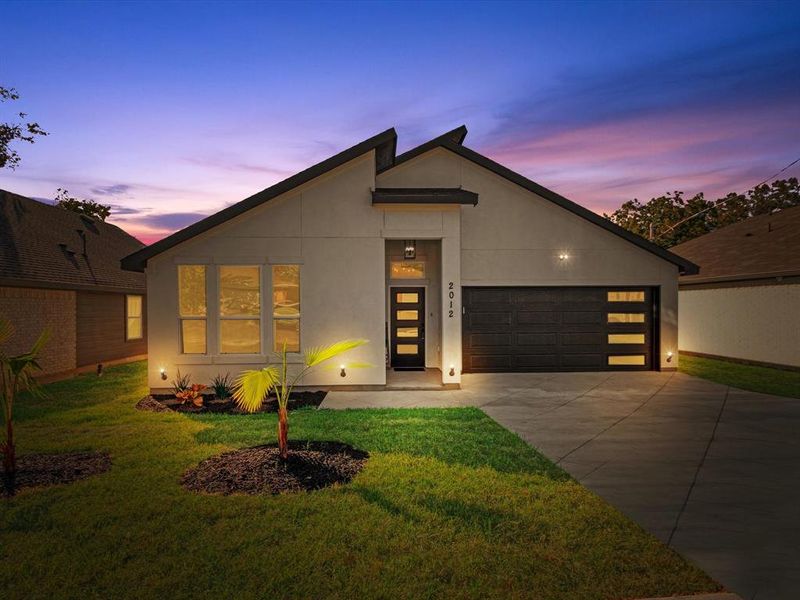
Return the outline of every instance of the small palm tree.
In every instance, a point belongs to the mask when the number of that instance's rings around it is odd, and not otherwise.
[[[275,389],[278,405],[278,439],[280,456],[284,460],[288,458],[288,402],[293,387],[313,368],[347,351],[365,344],[368,340],[358,339],[340,341],[330,345],[311,348],[304,353],[303,367],[295,376],[289,375],[286,346],[285,342],[281,352],[276,354],[281,358],[280,368],[270,365],[258,370],[249,370],[242,372],[236,381],[236,388],[234,392],[234,399],[240,408],[248,412],[255,412],[260,408],[271,390]],[[366,366],[359,364],[350,364],[351,367]]]
[[[26,390],[38,393],[38,386],[33,376],[34,372],[41,369],[38,362],[39,354],[49,338],[49,333],[46,329],[39,337],[30,350],[26,353],[15,356],[9,356],[0,348],[0,398],[7,436],[0,446],[0,451],[3,455],[3,464],[5,477],[11,482],[16,472],[16,459],[13,424],[13,409],[15,400],[19,393]],[[10,322],[4,319],[0,319],[0,346],[8,340],[13,334],[13,327]]]

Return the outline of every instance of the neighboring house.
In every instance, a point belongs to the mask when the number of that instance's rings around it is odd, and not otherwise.
[[[800,207],[793,207],[768,215],[753,217],[673,247],[671,251],[701,265],[701,274],[681,276],[679,299],[681,318],[679,333],[679,347],[681,352],[784,367],[800,368]]]
[[[149,381],[151,388],[165,388],[178,370],[203,383],[216,374],[260,367],[284,342],[292,353],[344,338],[367,338],[371,343],[347,354],[343,361],[306,379],[306,385],[384,385],[387,363],[393,369],[439,369],[441,383],[459,385],[462,372],[506,372],[667,369],[676,367],[677,335],[677,282],[679,273],[697,272],[690,262],[616,226],[609,221],[463,146],[466,128],[461,127],[396,157],[396,134],[392,128],[123,259],[124,268],[146,272],[150,298]],[[369,368],[348,368],[348,363],[369,363]]]
[[[0,190],[0,316],[11,321],[16,332],[5,350],[12,353],[26,351],[44,328],[49,328],[52,336],[44,349],[41,361],[43,373],[51,378],[104,364],[142,357],[146,354],[145,279],[143,275],[122,270],[119,264],[121,258],[143,247],[140,242],[116,226],[28,198]]]

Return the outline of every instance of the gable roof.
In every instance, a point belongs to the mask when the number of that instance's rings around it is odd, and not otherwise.
[[[143,271],[149,259],[187,240],[303,184],[371,150],[375,150],[377,175],[438,147],[445,148],[538,195],[679,267],[681,274],[695,274],[700,270],[694,263],[618,226],[610,221],[474,151],[462,145],[468,129],[463,125],[395,157],[397,136],[393,127],[264,190],[242,201],[224,209],[124,258],[121,262],[123,269]]]
[[[123,269],[135,271],[143,271],[149,259],[195,236],[205,232],[270,200],[318,177],[372,150],[376,150],[376,169],[382,169],[394,160],[397,137],[394,128],[390,128],[294,175],[278,183],[164,238],[122,259],[121,264]]]
[[[121,270],[119,260],[145,246],[119,227],[0,189],[0,285],[50,288],[55,289],[78,289],[144,293],[145,281],[144,275]]]
[[[724,227],[673,247],[671,251],[701,265],[703,275],[692,275],[681,277],[680,284],[743,281],[783,277],[800,276],[800,205],[774,213],[752,217],[740,222]]]
[[[699,272],[699,267],[689,260],[673,253],[619,226],[609,220],[545,187],[538,184],[463,145],[467,130],[463,125],[410,150],[397,157],[392,165],[384,169],[385,172],[435,148],[444,148],[472,162],[521,187],[538,195],[608,231],[679,267],[681,274],[695,274]]]

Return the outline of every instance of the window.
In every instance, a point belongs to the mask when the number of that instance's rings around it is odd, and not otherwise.
[[[258,354],[261,350],[261,318],[260,266],[220,266],[219,271],[219,284],[220,352],[224,354]]]
[[[126,340],[135,340],[142,339],[143,335],[143,297],[140,295],[126,295]]]
[[[411,261],[405,260],[403,261],[392,261],[390,265],[390,279],[425,279],[425,261]]]
[[[202,265],[178,265],[179,304],[179,315],[181,326],[181,348],[183,354],[206,354],[206,313],[207,309],[206,296],[206,267]]]
[[[396,330],[396,337],[401,338],[415,338],[419,337],[418,331],[418,327],[398,327]]]
[[[405,320],[418,320],[418,310],[397,310],[396,313],[396,317],[398,321]]]
[[[608,357],[608,365],[625,366],[645,366],[645,355],[612,355]]]
[[[607,302],[645,302],[645,292],[640,290],[636,291],[607,291]]]
[[[631,334],[608,334],[608,344],[645,344],[645,333],[633,333]]]
[[[273,321],[273,329],[274,351],[282,351],[285,343],[288,352],[300,352],[300,265],[273,265],[272,271]]]
[[[416,355],[418,352],[418,346],[415,344],[397,344],[397,354],[402,355]]]
[[[396,298],[398,303],[419,303],[419,297],[418,293],[402,293],[396,293]]]
[[[608,313],[607,318],[607,323],[645,323],[645,313]]]

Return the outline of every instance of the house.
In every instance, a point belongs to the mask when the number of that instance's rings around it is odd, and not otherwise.
[[[396,156],[397,133],[391,128],[125,258],[121,263],[126,270],[145,271],[150,298],[149,385],[154,389],[166,387],[178,369],[201,383],[220,373],[258,367],[285,344],[291,353],[344,338],[367,338],[371,343],[350,352],[343,363],[306,379],[308,385],[382,386],[388,369],[430,369],[445,386],[459,385],[463,372],[504,372],[674,369],[677,363],[678,274],[698,271],[692,263],[622,229],[595,214],[464,146],[467,130],[463,126]],[[348,368],[348,364],[367,363],[369,368]]]
[[[679,302],[681,317],[679,332],[679,349],[685,353],[781,367],[800,368],[800,207],[792,207],[772,214],[757,216],[717,230],[671,248],[673,252],[702,266],[701,274],[686,274],[679,279]]]
[[[143,358],[146,352],[145,279],[143,274],[121,270],[119,263],[121,258],[143,247],[140,242],[116,226],[6,191],[0,190],[0,317],[8,319],[15,327],[15,334],[4,349],[11,353],[26,352],[44,328],[49,328],[51,336],[40,361],[45,375],[50,379],[87,369],[96,369],[98,365]]]

